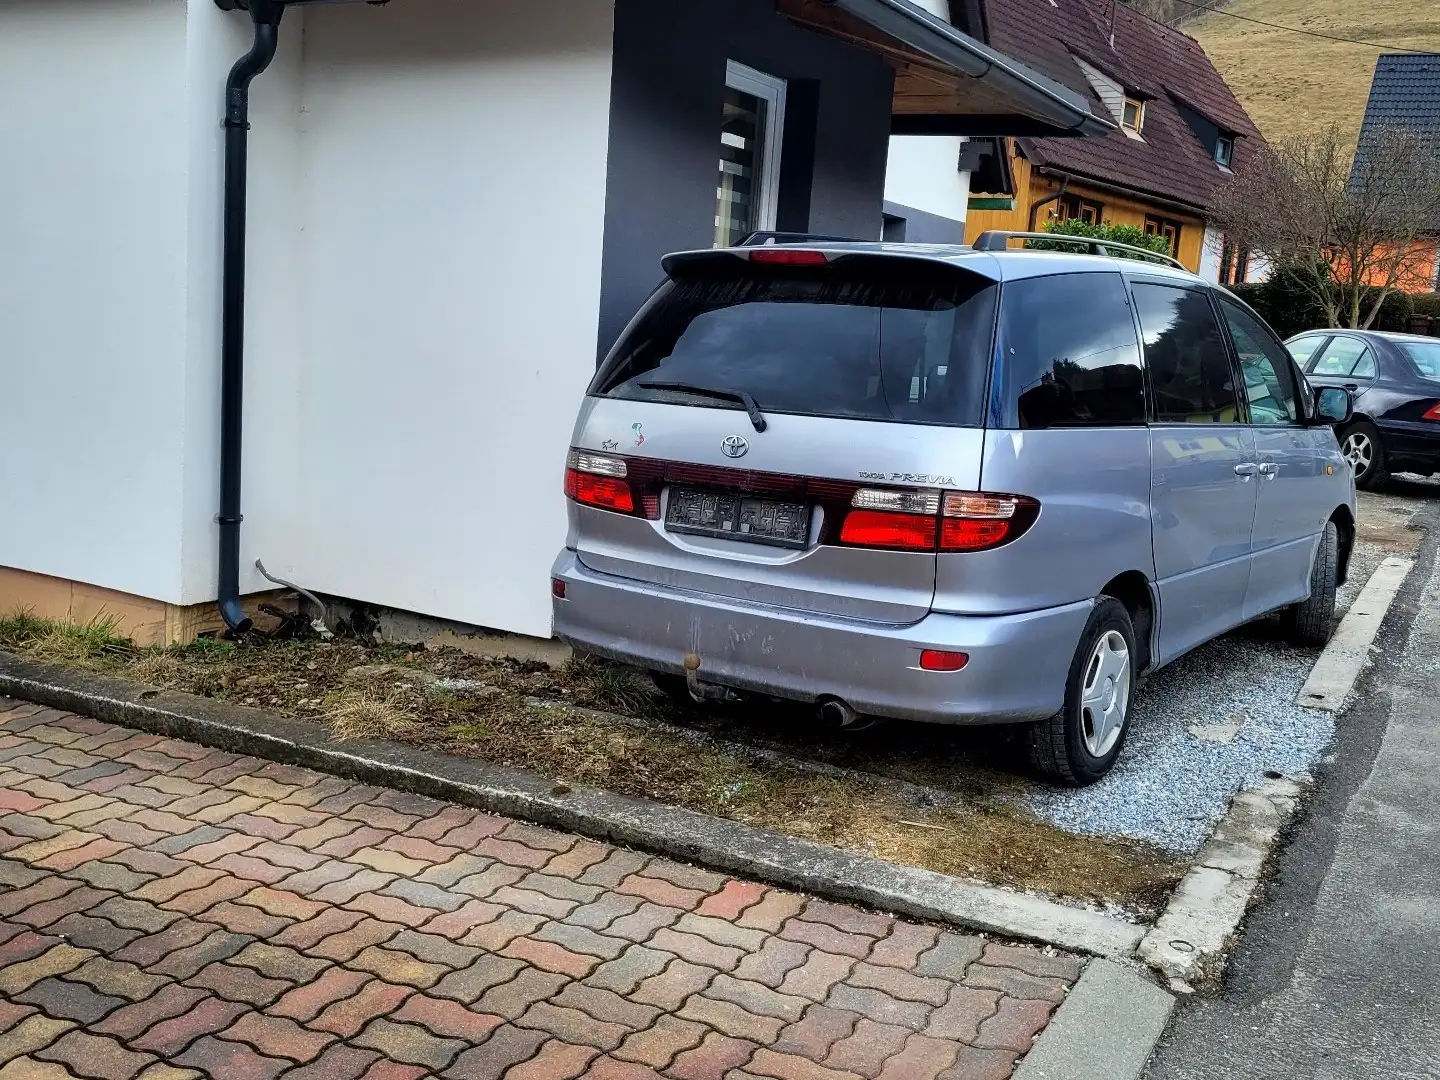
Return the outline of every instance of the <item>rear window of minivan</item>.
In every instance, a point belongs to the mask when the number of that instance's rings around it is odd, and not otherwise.
[[[921,269],[899,259],[848,258],[823,267],[736,267],[681,275],[664,284],[611,352],[591,387],[592,395],[738,409],[741,404],[673,389],[648,389],[640,384],[661,381],[717,391],[748,393],[763,412],[980,427],[994,328],[997,285],[978,275],[932,262]]]

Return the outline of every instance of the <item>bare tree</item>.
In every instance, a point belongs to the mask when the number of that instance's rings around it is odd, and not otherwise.
[[[1367,137],[1352,160],[1348,143],[1336,126],[1315,135],[1291,137],[1261,150],[1249,165],[1218,193],[1210,211],[1210,221],[1240,247],[1263,256],[1273,267],[1290,267],[1326,315],[1331,327],[1369,328],[1387,295],[1411,281],[1418,281],[1434,250],[1433,240],[1440,227],[1440,142],[1405,127],[1385,127]]]

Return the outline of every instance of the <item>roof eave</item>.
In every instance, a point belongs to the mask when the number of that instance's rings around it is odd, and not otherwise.
[[[1054,127],[1052,136],[1100,136],[1116,129],[1116,124],[1091,112],[1086,100],[1080,95],[973,38],[907,0],[833,0],[831,5],[940,63],[966,75],[989,83],[993,88],[1011,98],[1028,113]]]

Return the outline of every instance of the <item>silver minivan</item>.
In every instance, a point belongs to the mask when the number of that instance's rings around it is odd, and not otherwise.
[[[663,261],[668,280],[648,300],[601,365],[580,411],[566,468],[570,532],[553,570],[555,633],[578,650],[635,664],[696,698],[752,693],[813,704],[846,726],[881,717],[959,724],[1025,723],[1032,763],[1055,783],[1088,784],[1108,773],[1123,747],[1136,679],[1237,625],[1278,610],[1295,639],[1315,644],[1329,637],[1337,583],[1343,582],[1355,527],[1354,480],[1330,427],[1350,414],[1343,389],[1313,397],[1280,341],[1244,303],[1165,258],[1079,240],[1082,252],[1008,248],[1017,234],[986,234],[972,247],[820,242],[771,244],[673,254]]]

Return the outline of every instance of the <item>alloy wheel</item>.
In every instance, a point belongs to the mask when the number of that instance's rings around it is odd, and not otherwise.
[[[1117,631],[1111,629],[1097,641],[1087,665],[1080,706],[1082,733],[1087,751],[1095,758],[1104,757],[1113,749],[1123,731],[1131,687],[1131,670],[1129,649],[1124,636]]]
[[[1355,431],[1347,435],[1342,446],[1342,453],[1350,463],[1357,477],[1366,474],[1371,467],[1374,455],[1374,446],[1369,436],[1363,432]]]

